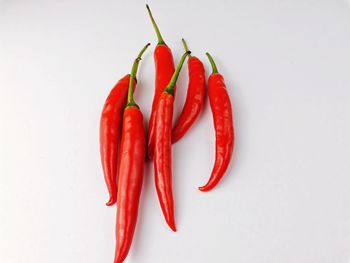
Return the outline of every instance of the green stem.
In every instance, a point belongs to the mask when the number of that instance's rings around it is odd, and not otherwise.
[[[174,93],[174,87],[178,78],[180,72],[184,62],[187,56],[190,55],[191,51],[186,51],[182,56],[178,65],[170,81],[165,90],[165,92],[173,95]]]
[[[212,67],[212,74],[217,73],[218,73],[218,71],[215,63],[211,55],[207,52],[206,54],[209,60]]]
[[[136,59],[134,61],[130,75],[130,78],[128,92],[127,103],[126,107],[133,106],[134,106],[138,107],[133,98],[133,93],[134,81],[135,81],[139,63],[140,62],[142,58],[141,58],[143,54],[150,44],[149,42],[147,45],[145,45],[138,55]]]
[[[186,52],[189,51],[188,46],[184,38],[182,38],[182,42],[185,50]],[[190,57],[191,57],[190,53],[189,56]]]
[[[158,45],[165,45],[164,39],[163,39],[159,29],[154,19],[151,11],[149,6],[148,5],[147,3],[146,6],[146,7],[151,20],[154,28],[156,32],[158,40]]]

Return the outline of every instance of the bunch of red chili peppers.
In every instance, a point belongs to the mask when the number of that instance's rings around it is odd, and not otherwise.
[[[142,187],[144,166],[145,159],[150,160],[154,157],[154,175],[156,189],[161,208],[167,223],[172,230],[176,231],[174,212],[174,203],[172,189],[172,145],[183,137],[197,119],[202,109],[206,93],[206,82],[204,65],[199,58],[192,56],[184,39],[182,39],[185,52],[175,70],[172,51],[166,44],[152,15],[150,8],[146,5],[151,20],[157,35],[158,43],[154,51],[155,72],[156,76],[155,85],[155,92],[149,124],[147,140],[145,134],[142,111],[133,99],[133,93],[136,87],[136,76],[139,63],[144,52],[150,44],[146,45],[140,52],[133,63],[131,73],[126,75],[116,83],[106,100],[102,112],[100,124],[100,150],[104,176],[109,193],[108,207],[117,203],[116,248],[114,263],[120,263],[125,260],[131,245],[137,220],[139,201]],[[215,161],[211,175],[207,183],[198,189],[202,191],[208,191],[214,188],[223,177],[231,159],[234,143],[233,117],[230,100],[223,77],[218,71],[214,61],[210,54],[206,53],[213,70],[208,79],[208,95],[213,117],[216,140],[216,152]],[[188,56],[189,79],[186,100],[181,113],[174,127],[172,125],[174,102],[176,91],[176,83],[183,64]]]

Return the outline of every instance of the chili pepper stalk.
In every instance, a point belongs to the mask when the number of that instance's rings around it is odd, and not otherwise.
[[[126,107],[135,106],[138,108],[140,107],[135,103],[133,96],[133,83],[136,79],[137,70],[138,70],[139,63],[142,59],[142,56],[143,54],[150,45],[150,43],[147,43],[140,52],[137,57],[134,61],[131,72],[130,76],[130,80],[129,84],[127,102]]]
[[[156,189],[161,208],[166,221],[170,228],[175,232],[176,230],[174,212],[174,203],[172,189],[172,153],[171,148],[172,124],[174,101],[174,87],[185,59],[190,53],[188,50],[182,57],[169,83],[162,94],[157,105],[156,111],[155,126],[154,162],[155,182]]]
[[[158,26],[157,23],[156,23],[150,8],[148,4],[146,4],[146,7],[150,18],[155,31],[156,31],[157,38],[158,40],[158,44],[156,45],[166,45],[166,44],[162,36]]]
[[[145,152],[145,138],[142,113],[133,98],[133,80],[135,79],[139,63],[142,55],[149,45],[148,43],[141,51],[135,60],[132,67],[130,78],[128,97],[123,116],[122,136],[121,140],[118,197],[117,204],[118,204],[116,228],[116,240],[117,238],[115,257],[114,263],[122,263],[127,256],[131,246],[137,221],[139,202],[142,188]]]
[[[179,75],[185,60],[187,56],[189,56],[191,53],[191,51],[186,51],[182,56],[176,69],[169,83],[163,92],[168,93],[174,96],[175,90],[175,86]]]

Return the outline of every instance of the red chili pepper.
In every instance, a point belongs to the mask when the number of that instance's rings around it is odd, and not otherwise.
[[[153,155],[154,147],[155,125],[155,115],[156,107],[160,97],[166,86],[169,82],[175,70],[173,56],[170,48],[166,45],[158,27],[154,19],[150,9],[148,5],[146,5],[147,9],[158,39],[158,43],[154,51],[155,71],[156,78],[155,81],[155,92],[154,96],[149,124],[148,134],[147,155],[150,160]],[[176,89],[174,85],[174,94]]]
[[[186,99],[183,109],[172,132],[172,142],[174,143],[184,136],[198,117],[201,111],[205,95],[205,70],[203,64],[197,57],[189,55],[188,63],[189,81]],[[184,39],[182,39],[185,51],[189,51],[187,45]]]
[[[105,204],[109,206],[113,205],[117,199],[117,170],[118,150],[118,146],[120,138],[121,122],[122,113],[127,99],[128,88],[130,80],[130,76],[129,74],[125,76],[114,86],[106,100],[102,111],[100,123],[100,152],[105,181],[109,192],[109,201]],[[135,79],[134,84],[137,83]]]
[[[174,87],[183,64],[186,58],[190,53],[188,50],[182,57],[169,83],[161,95],[156,109],[155,130],[154,164],[155,176],[155,182],[158,198],[166,221],[172,230],[176,231],[174,215],[174,204],[172,190],[172,154],[171,147],[172,125],[174,94]]]
[[[216,136],[216,152],[215,163],[209,180],[206,185],[198,188],[202,191],[208,191],[215,187],[224,175],[230,162],[232,155],[234,144],[234,138],[233,117],[230,99],[226,87],[223,76],[218,71],[214,61],[210,54],[206,52],[212,67],[212,73],[209,77],[208,82],[208,94],[212,111]]]
[[[122,263],[127,256],[131,245],[137,220],[140,195],[142,187],[145,155],[145,147],[146,147],[142,113],[133,98],[133,81],[135,78],[139,62],[142,55],[149,45],[148,43],[141,51],[135,60],[131,72],[128,93],[128,100],[124,111],[123,118],[122,134],[120,150],[119,184],[118,189],[116,235],[117,241],[115,257],[114,263]]]

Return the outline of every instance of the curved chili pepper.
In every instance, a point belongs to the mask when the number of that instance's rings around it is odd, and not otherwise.
[[[188,65],[189,81],[186,99],[184,106],[175,126],[172,132],[172,142],[174,143],[184,136],[185,134],[191,127],[198,117],[201,111],[205,95],[205,70],[203,64],[197,57],[189,55],[188,61]],[[189,51],[187,45],[184,39],[182,39],[185,51]]]
[[[118,203],[116,230],[116,236],[117,240],[115,258],[114,263],[122,263],[127,256],[131,245],[137,220],[140,195],[142,187],[144,166],[145,148],[146,147],[142,113],[133,98],[133,82],[137,71],[138,65],[142,55],[149,45],[148,43],[141,51],[138,56],[134,61],[130,77],[127,103],[124,111],[123,118],[122,134],[120,150],[119,184],[118,189],[118,196],[117,205]]]
[[[105,181],[109,192],[109,201],[105,204],[109,206],[113,205],[117,199],[117,171],[118,149],[118,144],[120,139],[121,119],[123,111],[127,98],[128,88],[130,80],[130,75],[128,74],[120,80],[116,84],[111,91],[106,100],[102,112],[100,122],[100,152]],[[134,86],[136,82],[136,78],[134,82]]]
[[[148,159],[152,159],[154,148],[155,124],[155,115],[156,107],[160,97],[166,86],[169,82],[175,70],[173,56],[170,48],[166,44],[154,19],[150,9],[148,5],[145,5],[147,9],[158,39],[158,43],[154,51],[155,73],[156,77],[155,82],[155,92],[154,96],[149,124],[147,146],[147,155]],[[174,85],[174,94],[176,89]]]
[[[154,163],[155,177],[155,183],[158,197],[166,222],[173,231],[176,231],[174,215],[174,204],[172,190],[172,153],[171,148],[172,126],[174,95],[174,87],[183,64],[186,58],[190,53],[188,50],[182,57],[168,85],[161,95],[156,108],[155,131]]]
[[[213,71],[208,80],[208,94],[212,111],[216,136],[216,154],[214,166],[209,180],[206,185],[199,187],[199,190],[204,191],[208,191],[215,187],[224,175],[230,162],[232,155],[234,144],[234,138],[233,117],[230,99],[226,87],[223,76],[218,71],[214,61],[210,54],[206,52],[212,67]]]

